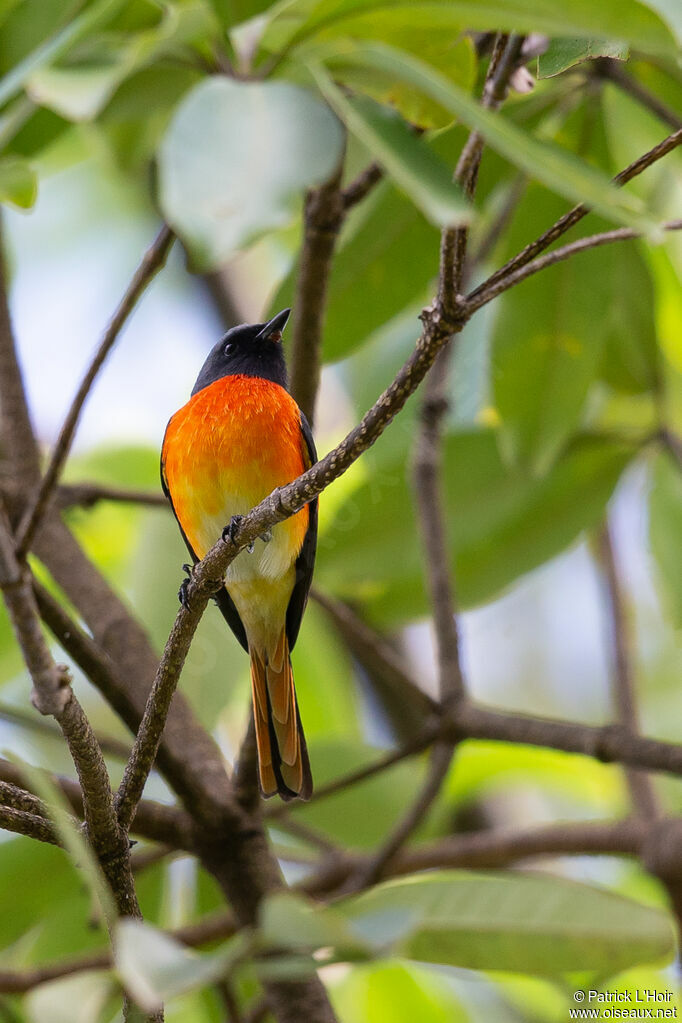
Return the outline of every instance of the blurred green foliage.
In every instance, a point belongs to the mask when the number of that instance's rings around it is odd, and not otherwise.
[[[682,248],[678,237],[658,238],[651,226],[680,213],[682,157],[675,152],[620,192],[608,179],[664,136],[666,128],[634,99],[592,73],[596,56],[633,57],[621,66],[672,110],[682,110],[682,80],[675,59],[682,28],[675,6],[660,0],[511,0],[361,3],[357,0],[80,0],[3,0],[0,11],[0,203],[30,209],[46,173],[94,153],[120,170],[130,193],[156,205],[179,232],[195,268],[213,269],[257,243],[278,257],[279,277],[265,281],[275,309],[293,302],[302,193],[328,176],[345,147],[349,178],[372,158],[380,159],[386,177],[345,222],[330,279],[323,358],[335,366],[352,418],[366,411],[414,345],[419,307],[431,298],[438,267],[438,228],[463,209],[449,176],[471,126],[487,139],[471,230],[474,284],[550,226],[572,199],[599,207],[570,236],[577,239],[621,222],[643,225],[654,241],[607,246],[576,256],[509,291],[467,325],[456,352],[442,472],[450,559],[463,609],[489,603],[596,527],[626,472],[640,481],[638,515],[648,515],[650,549],[666,615],[662,648],[682,621],[682,478],[679,461],[661,447],[661,431],[682,431]],[[661,890],[637,865],[601,866],[595,876],[623,896],[547,876],[476,877],[456,872],[390,884],[367,896],[364,938],[321,970],[343,1023],[566,1020],[575,984],[612,990],[669,989],[670,936]],[[418,403],[413,399],[377,447],[323,498],[316,584],[395,633],[428,615],[409,472]],[[462,815],[505,807],[507,824],[521,806],[527,817],[621,817],[628,809],[621,772],[584,758],[483,742],[464,743],[418,841],[453,833]],[[105,947],[104,933],[89,924],[92,893],[83,874],[58,850],[13,837],[0,843],[0,968],[18,969]],[[172,623],[184,549],[168,512],[103,502],[64,513],[87,552],[139,616],[159,650]],[[293,661],[318,786],[366,764],[373,756],[364,687],[352,659],[322,610],[311,605]],[[231,758],[247,723],[248,664],[218,616],[208,611],[183,674],[183,691]],[[423,781],[425,765],[419,757],[299,811],[301,821],[350,850],[373,850],[396,823]],[[168,993],[167,1020],[212,1023],[225,1017],[212,981],[235,949],[196,955],[134,928],[122,974]],[[502,113],[481,114],[475,46],[469,31],[547,32],[534,93],[509,98]],[[43,985],[26,997],[0,1000],[8,1020],[107,1023],[116,1018],[119,976],[103,970]],[[137,883],[145,919],[158,928],[194,921],[222,905],[213,881],[186,857],[141,871]],[[294,948],[340,950],[359,909],[316,915],[307,905],[284,901],[268,919],[270,939]],[[158,489],[158,452],[135,446],[99,450],[71,459],[68,478],[138,489]],[[4,611],[0,610],[0,682],[6,702],[25,701],[27,685]],[[654,728],[669,728],[677,677],[662,654],[659,667],[641,666],[658,697]],[[316,848],[274,823],[270,832],[292,879]],[[16,726],[25,754],[44,765],[66,769],[52,738]],[[97,726],[126,735],[76,672],[76,683]],[[241,997],[256,997],[256,975],[248,965],[232,978]],[[506,230],[490,234],[508,200],[520,195]],[[310,969],[310,962],[288,958],[281,969]],[[582,691],[576,687],[572,708],[582,717]],[[676,809],[680,794],[671,782],[666,792]],[[155,778],[149,794],[166,794]]]

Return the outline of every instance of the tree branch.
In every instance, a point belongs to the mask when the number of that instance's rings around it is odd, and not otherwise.
[[[106,969],[112,966],[112,958],[108,949],[61,962],[53,963],[31,969],[12,971],[0,971],[0,992],[7,994],[23,994],[42,984],[82,972]],[[234,917],[228,913],[219,913],[168,932],[174,938],[191,948],[198,947],[232,936],[237,929]]]
[[[67,458],[83,407],[98,373],[117,339],[124,325],[147,286],[164,263],[174,239],[171,229],[164,225],[143,258],[105,333],[68,411],[46,470],[35,495],[21,522],[17,540],[17,552],[20,559],[25,556],[31,544]]]
[[[193,836],[193,824],[191,818],[179,808],[144,799],[138,806],[138,811],[133,823],[132,830],[136,835],[154,842],[163,843],[174,848],[191,852],[195,851]],[[23,787],[24,778],[20,769],[10,761],[0,758],[0,786],[5,782],[17,795],[7,804],[40,815],[46,815],[47,811],[41,800]],[[83,795],[79,784],[75,780],[53,775],[50,780],[58,788],[77,816],[83,819]],[[1,792],[7,793],[7,789],[0,788],[0,802],[7,802]]]
[[[343,203],[345,211],[347,211],[362,201],[379,182],[383,179],[384,175],[383,169],[378,163],[372,162],[351,182],[346,186],[342,193]]]
[[[579,204],[565,214],[552,226],[491,275],[466,297],[472,312],[479,307],[477,300],[480,293],[489,291],[494,285],[531,261],[590,212],[590,207],[585,204]],[[676,131],[654,147],[634,161],[614,178],[614,183],[619,186],[628,182],[673,150],[682,143],[682,129]]]
[[[463,302],[464,309],[470,315],[499,295],[528,277],[550,266],[570,258],[574,254],[615,242],[630,240],[642,237],[642,233],[628,228],[619,228],[578,239],[520,266],[501,277],[495,274],[468,295]],[[677,231],[682,229],[682,220],[673,220],[660,225],[663,231]]]
[[[25,729],[43,734],[58,740],[63,738],[60,730],[45,719],[36,717],[29,713],[8,705],[0,703],[0,719],[14,723]],[[96,734],[98,744],[103,753],[119,759],[127,760],[130,753],[130,746],[112,736]]]
[[[56,503],[60,510],[75,506],[89,508],[101,501],[121,502],[156,508],[169,509],[167,500],[163,494],[154,492],[132,490],[93,483],[79,483],[77,484],[62,484],[58,486],[56,494]]]
[[[627,71],[620,61],[610,58],[601,58],[595,62],[595,72],[598,76],[609,80],[615,84],[624,92],[631,96],[668,126],[674,130],[682,129],[682,118],[648,89],[632,74]]]
[[[448,379],[454,339],[439,352],[427,378],[415,447],[414,474],[415,501],[426,565],[426,578],[436,637],[440,705],[441,711],[454,714],[456,705],[466,698],[466,689],[460,660],[458,626],[455,614],[455,599],[450,570],[443,496],[440,485],[442,428],[449,405]],[[397,853],[424,820],[437,797],[450,767],[455,748],[453,742],[437,741],[432,750],[426,780],[413,802],[366,868],[361,871],[356,882],[362,888],[379,880]],[[464,226],[442,232],[438,300],[440,307],[446,311],[456,309],[463,280],[469,230]],[[523,36],[498,34],[495,41],[485,80],[481,105],[489,110],[499,107],[505,96],[509,79],[520,59]],[[469,134],[453,175],[469,199],[474,197],[484,142],[480,135],[475,130]]]
[[[340,166],[333,177],[317,189],[310,190],[306,195],[304,211],[304,234],[298,270],[293,315],[290,363],[290,391],[311,424],[314,418],[316,396],[319,384],[323,327],[329,276],[338,235],[345,216],[343,196],[340,188],[341,170]]]
[[[2,803],[0,807],[0,828],[4,830],[32,838],[42,842],[53,844],[60,844],[52,823],[43,817],[29,812],[13,808]]]
[[[615,822],[590,821],[561,823],[523,829],[489,830],[450,836],[428,844],[401,851],[390,863],[386,876],[397,877],[434,869],[501,869],[529,859],[571,855],[589,855],[640,856],[647,840],[647,826],[642,820],[629,819]],[[358,862],[363,863],[365,858],[348,856],[343,860],[329,863],[302,882],[300,887],[308,894],[318,898],[337,893],[351,875],[358,870]]]
[[[14,342],[8,302],[6,258],[2,235],[2,223],[0,220],[0,436],[3,446],[2,457],[10,466],[12,479],[21,486],[33,485],[38,479],[40,472],[40,457],[27,405],[25,389]]]
[[[371,627],[347,604],[312,587],[311,598],[322,607],[353,656],[370,678],[373,686],[378,692],[395,734],[402,741],[406,741],[422,728],[427,718],[437,710],[439,704],[418,686],[405,669],[403,660],[386,639]]]
[[[612,665],[612,696],[618,722],[634,733],[640,733],[635,692],[635,677],[634,660],[624,591],[617,563],[609,524],[607,519],[597,535],[595,545],[598,565],[602,579],[608,620]],[[659,815],[658,801],[652,781],[647,774],[635,769],[626,769],[626,778],[635,812],[646,821],[655,820]]]

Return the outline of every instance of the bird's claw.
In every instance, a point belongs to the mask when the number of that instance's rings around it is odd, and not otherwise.
[[[235,534],[240,525],[243,520],[243,515],[233,515],[228,525],[224,527],[221,534],[223,542],[235,543]]]
[[[260,539],[265,543],[269,543],[272,539],[272,533],[271,529],[267,529],[264,533],[260,534]]]
[[[182,567],[184,572],[186,573],[186,577],[182,582],[178,591],[178,598],[180,603],[185,609],[189,608],[188,588],[193,576],[195,566],[185,562]]]
[[[229,524],[225,526],[222,532],[222,538],[223,542],[235,543],[235,534],[240,525],[243,520],[244,516],[240,515],[233,515]],[[246,549],[249,554],[253,553],[254,549],[254,542],[252,541],[246,545]]]

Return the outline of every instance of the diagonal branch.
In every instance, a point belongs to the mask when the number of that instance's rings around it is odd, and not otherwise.
[[[439,352],[426,381],[414,457],[414,486],[417,515],[426,564],[426,579],[435,630],[441,712],[455,713],[455,709],[466,697],[455,608],[456,603],[450,569],[449,549],[441,483],[441,448],[443,425],[449,406],[448,379],[454,339]],[[426,780],[415,799],[366,868],[361,871],[355,883],[362,887],[379,880],[395,856],[426,817],[438,795],[449,770],[456,743],[440,741],[435,743],[431,752]],[[441,240],[438,304],[446,312],[457,308],[464,273],[469,231],[464,227],[443,230]],[[485,80],[481,105],[487,109],[497,109],[504,99],[509,79],[520,59],[523,36],[500,34],[496,36]],[[478,132],[471,131],[458,161],[454,177],[470,200],[474,197],[484,142]]]
[[[648,89],[631,73],[627,71],[620,61],[612,58],[601,58],[594,62],[594,71],[598,76],[608,79],[633,98],[671,128],[675,130],[682,128],[682,117],[673,109],[669,107],[657,96]]]
[[[82,410],[98,373],[116,341],[123,327],[147,286],[164,263],[174,239],[171,229],[164,225],[143,258],[105,333],[68,411],[47,468],[32,502],[23,517],[18,534],[18,555],[21,560],[29,549],[68,456]]]
[[[563,261],[578,253],[608,244],[642,237],[641,232],[626,228],[618,228],[582,238],[534,259],[512,270],[506,276],[495,278],[495,274],[464,299],[463,306],[470,315],[499,295],[532,275],[550,266]],[[682,230],[682,220],[672,220],[661,225],[662,230],[668,232]]]
[[[562,216],[558,221],[491,275],[467,296],[467,301],[471,302],[472,311],[479,306],[475,303],[479,294],[490,289],[495,284],[532,260],[546,249],[590,212],[590,207],[585,204],[579,204]],[[614,183],[620,186],[628,182],[673,150],[682,143],[682,129],[679,129],[634,161],[614,178]]]
[[[144,799],[139,805],[132,829],[135,834],[150,841],[161,843],[174,849],[180,849],[191,852],[195,851],[193,822],[189,816],[178,807]],[[23,787],[25,779],[19,767],[10,761],[0,758],[0,802],[39,815],[47,815],[47,810],[39,798]],[[52,775],[51,781],[61,793],[79,819],[83,819],[83,794],[78,781],[60,776]]]

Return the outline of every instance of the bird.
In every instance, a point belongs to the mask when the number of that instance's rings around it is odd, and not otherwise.
[[[234,326],[213,346],[202,367],[187,402],[168,421],[161,450],[161,482],[192,558],[178,596],[185,603],[192,568],[219,539],[231,540],[242,517],[276,488],[290,483],[318,460],[310,425],[289,391],[281,334],[292,310],[284,309],[267,322]],[[317,542],[318,505],[316,497],[291,517],[279,523],[234,558],[215,597],[218,608],[249,657],[260,791],[265,799],[277,793],[285,800],[310,798],[313,789],[310,763],[297,701],[290,655],[296,641],[311,585]]]

